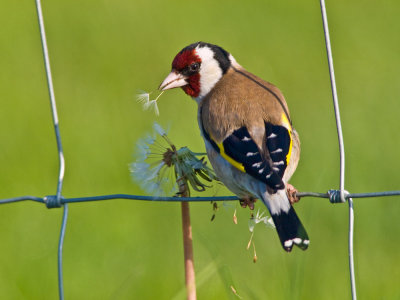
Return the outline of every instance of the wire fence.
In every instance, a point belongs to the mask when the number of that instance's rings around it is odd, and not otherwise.
[[[43,54],[46,75],[52,115],[56,139],[59,162],[59,169],[56,194],[44,197],[24,196],[5,199],[0,199],[0,204],[14,203],[25,201],[32,201],[45,204],[47,208],[59,208],[63,207],[63,212],[58,249],[58,276],[59,298],[64,299],[62,258],[63,250],[63,245],[68,215],[68,203],[75,203],[121,199],[132,200],[147,201],[180,202],[184,201],[197,202],[224,201],[229,201],[240,200],[235,196],[211,197],[159,197],[135,195],[123,194],[114,194],[88,197],[66,198],[62,196],[62,190],[65,168],[65,163],[63,151],[54,91],[49,58],[41,4],[40,0],[35,0],[36,4]],[[330,190],[326,193],[306,192],[297,193],[298,197],[310,197],[325,198],[329,199],[331,203],[343,203],[347,201],[349,205],[349,232],[348,239],[349,263],[351,290],[352,300],[357,299],[354,270],[353,242],[354,228],[354,217],[353,198],[364,198],[394,196],[400,196],[400,191],[389,191],[366,193],[350,193],[345,190],[345,152],[335,78],[329,32],[325,2],[324,0],[320,0],[321,11],[326,47],[334,108],[337,130],[340,158],[340,165],[339,190]]]

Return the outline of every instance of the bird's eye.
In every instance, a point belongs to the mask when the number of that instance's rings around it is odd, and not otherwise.
[[[193,63],[189,66],[190,71],[193,72],[197,72],[199,70],[200,66],[201,65],[197,62]]]

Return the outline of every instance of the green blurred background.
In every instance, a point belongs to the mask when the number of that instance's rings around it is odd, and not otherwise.
[[[291,183],[300,190],[322,192],[338,187],[339,165],[338,147],[319,5],[319,1],[185,1],[58,0],[42,1],[66,162],[63,196],[72,197],[117,193],[144,194],[130,178],[128,164],[132,161],[136,141],[150,130],[154,119],[163,125],[171,124],[170,137],[177,145],[203,152],[204,146],[196,122],[196,104],[179,89],[165,93],[159,102],[160,117],[143,111],[133,98],[137,89],[154,90],[169,72],[172,59],[179,50],[190,43],[201,40],[217,44],[225,48],[248,70],[277,85],[285,95],[302,142],[302,158]],[[305,198],[295,207],[311,237],[311,246],[305,253],[296,249],[289,255],[283,251],[273,230],[258,226],[254,237],[258,258],[256,265],[252,261],[252,252],[245,249],[250,236],[247,223],[250,211],[238,208],[238,226],[232,223],[233,207],[221,208],[213,222],[211,204],[191,204],[198,299],[236,299],[230,288],[231,284],[244,299],[350,299],[347,247],[348,205],[332,205],[325,199]],[[328,1],[327,6],[346,149],[346,188],[353,193],[400,189],[399,160],[400,62],[400,3],[394,0],[381,2],[357,1]],[[179,204],[116,200],[71,205],[64,247],[64,285],[66,299],[185,299]],[[50,110],[34,1],[18,1],[4,0],[0,12],[0,141],[0,198],[27,195],[43,196],[56,193],[58,160]],[[56,299],[58,295],[56,256],[62,209],[49,210],[37,203],[20,203],[0,206],[0,299]],[[400,299],[400,252],[399,199],[393,198],[355,199],[355,265],[359,299]],[[207,195],[230,195],[223,187],[210,190]]]

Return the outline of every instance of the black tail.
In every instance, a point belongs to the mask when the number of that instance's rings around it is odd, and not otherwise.
[[[288,212],[281,211],[279,215],[277,214],[271,214],[273,220],[278,234],[282,245],[285,250],[290,252],[294,244],[303,250],[307,250],[309,243],[309,239],[306,231],[296,213],[291,205]]]

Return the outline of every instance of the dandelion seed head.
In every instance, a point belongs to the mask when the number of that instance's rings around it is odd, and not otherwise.
[[[195,191],[204,191],[208,186],[198,179],[200,178],[209,182],[217,178],[212,170],[207,166],[203,158],[197,158],[200,154],[191,151],[185,147],[177,150],[174,144],[169,140],[166,130],[157,123],[153,124],[154,135],[147,135],[144,139],[137,141],[136,156],[136,161],[130,165],[130,170],[133,178],[144,191],[155,196],[170,196],[174,194],[178,191],[178,186],[176,178],[183,178]],[[146,108],[156,104],[156,100],[152,100],[145,104]]]
[[[129,165],[132,178],[140,187],[145,193],[155,196],[171,196],[175,194],[177,190],[176,184],[174,178],[173,168],[168,168],[163,158],[163,154],[168,150],[166,143],[160,137],[160,136],[155,129],[153,134],[148,134],[137,142],[135,152],[135,162]],[[159,125],[158,125],[161,129],[163,128]]]

